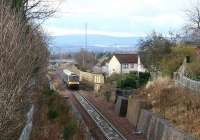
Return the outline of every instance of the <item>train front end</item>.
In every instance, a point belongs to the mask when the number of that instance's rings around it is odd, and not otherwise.
[[[67,84],[67,87],[71,89],[79,89],[80,84],[79,77],[78,75],[74,74],[73,74],[69,76]]]

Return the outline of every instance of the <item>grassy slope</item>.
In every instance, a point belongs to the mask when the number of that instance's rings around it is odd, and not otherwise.
[[[36,102],[35,103],[35,108],[34,116],[33,127],[30,140],[54,140],[58,140],[63,136],[63,134],[66,139],[70,139],[77,131],[77,126],[76,122],[72,113],[70,112],[69,107],[64,100],[64,99],[54,92],[47,89],[41,94],[38,94],[35,98]]]
[[[144,88],[139,91],[139,96],[145,99],[147,103],[151,106],[152,111],[158,114],[162,117],[168,120],[177,127],[177,128],[186,132],[192,133],[195,137],[200,138],[200,96],[195,95],[184,89],[176,86],[173,82],[168,79],[160,79],[156,81],[155,81],[150,84],[147,85],[147,88]]]

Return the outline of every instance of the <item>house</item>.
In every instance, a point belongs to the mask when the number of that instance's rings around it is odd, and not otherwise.
[[[146,70],[142,64],[141,63],[140,58],[138,54],[114,54],[110,60],[108,64],[108,74],[109,76],[115,73],[119,74],[123,73],[124,75],[124,73],[137,72],[145,72]]]

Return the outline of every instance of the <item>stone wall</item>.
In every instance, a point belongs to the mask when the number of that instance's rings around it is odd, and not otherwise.
[[[79,71],[80,75],[79,75],[81,80],[85,80],[90,82],[100,84],[104,84],[104,76],[101,74],[96,74],[87,72]]]
[[[158,117],[154,114],[151,112],[144,109],[142,109],[140,115],[139,120],[137,126],[137,130],[138,130],[142,131],[147,140],[196,140],[189,135],[179,131],[175,128],[168,122],[167,121],[162,119]]]
[[[83,80],[85,80],[93,83],[94,81],[94,75],[92,73],[80,71],[80,76],[79,74],[81,82]]]
[[[197,140],[193,138],[192,137],[192,136],[183,132],[177,130],[172,124],[167,121],[163,119],[162,119],[155,114],[145,109],[147,107],[143,99],[137,98],[134,96],[129,96],[128,101],[127,117],[130,123],[134,125],[138,131],[142,132],[142,133],[146,138],[146,140]]]
[[[127,117],[127,118],[129,121],[133,126],[137,126],[137,124],[140,114],[142,108],[143,110],[146,106],[146,105],[145,101],[139,98],[137,98],[134,96],[129,96],[128,101]]]

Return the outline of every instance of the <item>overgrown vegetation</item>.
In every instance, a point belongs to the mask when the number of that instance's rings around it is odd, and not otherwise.
[[[0,111],[0,139],[8,139],[6,140],[18,139],[21,131],[25,124],[26,111],[27,111],[29,104],[31,104],[31,97],[33,93],[40,92],[46,82],[45,77],[47,71],[48,59],[48,42],[44,34],[41,29],[28,15],[34,15],[39,11],[37,10],[42,10],[42,7],[37,9],[34,13],[31,13],[32,8],[28,7],[35,3],[35,1],[30,2],[29,0],[0,0]],[[35,7],[39,6],[39,2]]]
[[[195,48],[190,46],[184,45],[178,45],[174,47],[169,48],[171,49],[171,52],[162,58],[160,63],[159,66],[161,71],[164,76],[168,76],[172,77],[173,76],[173,72],[177,71],[182,64],[183,64],[184,60],[187,57],[185,56],[190,56],[191,60],[193,61],[196,56],[196,52]]]
[[[187,64],[186,67],[186,71],[185,75],[191,79],[196,81],[200,81],[200,58],[198,55],[197,57],[192,59],[192,62]]]
[[[76,133],[77,127],[76,128],[77,125],[75,121],[74,120],[70,121],[64,128],[63,135],[64,140],[66,140],[70,139],[71,136]]]
[[[60,124],[62,131],[63,129],[63,136],[65,140],[67,140],[72,136],[75,134],[77,127],[76,121],[74,117],[72,115],[70,111],[70,110],[69,106],[67,106],[64,99],[54,91],[47,88],[44,92],[45,98],[47,98],[48,111],[47,115],[48,115],[49,120],[53,120],[57,119],[59,122],[59,126]],[[71,131],[67,131],[68,130],[69,130]],[[68,134],[66,133],[68,132]]]
[[[34,116],[34,118],[33,131],[31,135],[35,140],[36,138],[40,139],[44,139],[46,138],[54,140],[62,138],[65,140],[68,140],[72,138],[76,133],[78,129],[77,122],[73,114],[70,110],[70,108],[65,99],[63,98],[58,94],[54,91],[49,89],[50,88],[45,88],[42,94],[39,98],[41,98],[41,102],[38,104],[38,108],[37,115]],[[45,137],[43,134],[44,130],[48,132]]]
[[[173,72],[177,71],[179,67],[183,64],[185,58],[188,56],[190,57],[192,62],[191,65],[188,65],[189,74],[192,79],[198,79],[198,73],[197,71],[199,70],[198,66],[200,62],[196,60],[197,55],[196,52],[196,48],[191,46],[192,45],[187,45],[183,43],[176,44],[171,40],[165,38],[161,35],[160,34],[152,33],[150,36],[140,42],[140,49],[139,53],[141,56],[142,61],[145,65],[151,72],[155,72],[159,71],[163,74],[162,75],[171,77],[173,76]]]
[[[92,52],[86,51],[88,50],[81,49],[80,52],[76,53],[74,57],[74,58],[76,61],[78,65],[77,66],[80,70],[84,71],[91,70],[96,63],[97,62],[95,54]]]
[[[168,120],[176,126],[177,128],[186,132],[192,133],[195,137],[200,138],[200,131],[199,127],[200,121],[200,96],[192,93],[191,92],[177,86],[169,79],[167,78],[163,78],[152,82],[148,83],[148,85],[138,91],[138,96],[146,100],[146,103],[150,106],[152,111],[158,114],[164,118]]]
[[[146,72],[147,73],[143,73],[139,72],[141,73],[135,73],[125,74],[119,77],[119,79],[117,79],[117,88],[126,89],[136,89],[142,86],[147,83],[150,77],[150,74]]]
[[[160,60],[171,52],[171,47],[175,45],[172,41],[166,38],[161,34],[159,34],[155,32],[154,32],[145,38],[141,40],[140,40],[139,44],[140,48],[139,53],[142,62],[148,70],[152,71],[156,71],[160,69],[159,64],[160,66]]]

